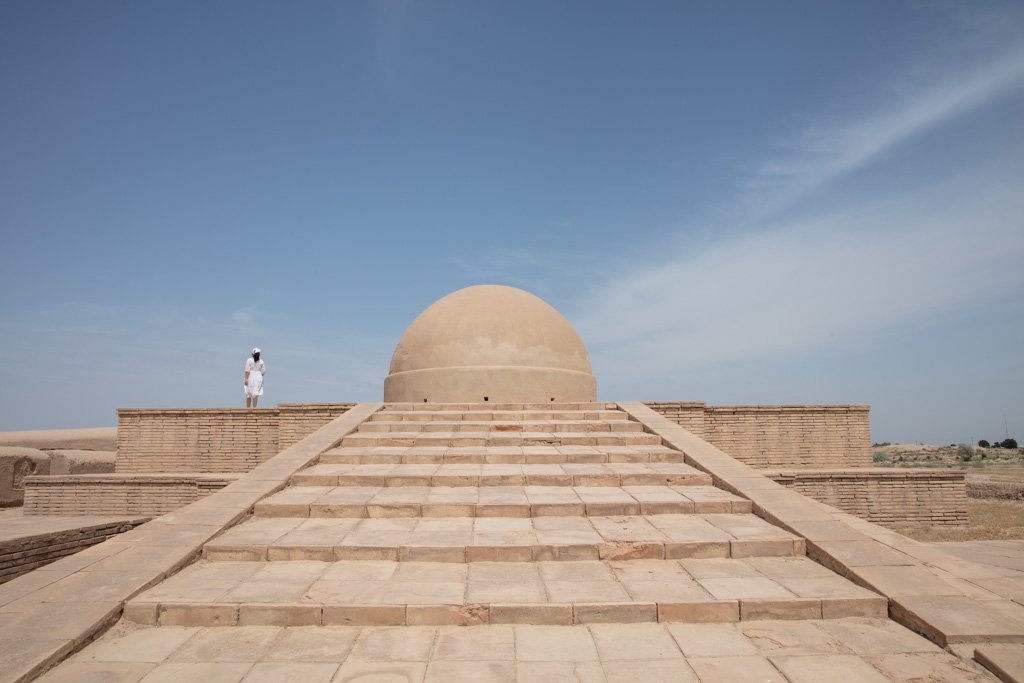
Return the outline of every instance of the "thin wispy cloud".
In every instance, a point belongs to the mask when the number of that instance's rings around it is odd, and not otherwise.
[[[986,56],[937,80],[933,68],[923,69],[930,77],[913,86],[886,84],[863,96],[876,104],[841,120],[832,115],[812,118],[773,155],[750,165],[733,198],[732,222],[697,227],[719,238],[671,250],[655,263],[640,265],[607,279],[580,299],[573,318],[590,347],[596,370],[614,386],[649,386],[665,374],[732,361],[785,358],[803,350],[827,346],[840,348],[866,342],[888,327],[899,329],[985,299],[1024,291],[1024,279],[1018,265],[1024,254],[1022,180],[1021,141],[1009,140],[1000,157],[975,159],[972,166],[946,169],[946,173],[909,172],[903,186],[886,188],[852,202],[842,200],[842,188],[861,190],[852,172],[886,164],[886,153],[917,137],[932,134],[957,118],[1024,91],[1024,49],[1015,42],[989,49]],[[815,191],[830,182],[841,191],[823,199]],[[784,220],[781,208],[800,208],[799,218]]]
[[[949,54],[937,59],[932,64],[916,66],[912,83],[906,75],[880,89],[874,98],[881,103],[855,117],[829,117],[809,122],[802,131],[784,138],[778,145],[778,154],[753,165],[752,170],[737,183],[742,191],[735,201],[748,215],[739,217],[751,222],[763,219],[778,210],[794,204],[828,183],[869,164],[900,145],[954,118],[968,113],[1021,88],[1024,83],[1024,48],[1019,39],[1023,18],[1021,12],[1004,12],[1004,23],[1019,30],[1013,31],[1004,26],[1000,36],[993,36],[991,30],[976,33],[964,42],[976,47],[978,43],[988,43],[982,55],[973,57],[965,64],[957,63]]]

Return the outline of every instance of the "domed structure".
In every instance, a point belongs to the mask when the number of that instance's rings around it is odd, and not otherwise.
[[[435,302],[413,321],[397,345],[384,386],[384,402],[502,402],[506,403],[583,402],[596,400],[596,385],[586,349],[580,337],[564,317],[543,300],[521,289],[495,285],[477,285],[456,291]]]

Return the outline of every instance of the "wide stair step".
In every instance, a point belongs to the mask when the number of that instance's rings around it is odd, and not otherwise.
[[[397,421],[379,421],[366,422],[358,428],[357,433],[387,433],[402,434],[410,432],[456,432],[485,432],[493,434],[522,433],[572,433],[643,432],[642,426],[639,422],[625,421],[476,421],[475,420],[418,422],[401,420]]]
[[[496,411],[521,413],[542,412],[553,412],[594,413],[602,411],[612,411],[624,414],[615,403],[589,402],[573,402],[523,403],[500,403],[484,402],[482,403],[389,403],[377,414],[386,414],[394,412],[464,412],[476,414],[483,414]]]
[[[255,513],[257,517],[333,517],[356,518],[431,517],[534,517],[563,515],[592,516],[709,513],[751,513],[751,502],[711,486],[680,486],[569,487],[565,486],[419,487],[295,486],[274,494],[256,504]]]
[[[749,514],[674,514],[621,516],[483,517],[413,518],[257,518],[229,530],[204,546],[204,557],[213,560],[256,560],[279,561],[304,560],[373,560],[463,562],[507,561],[717,558],[764,556],[800,556],[806,552],[803,539]]]
[[[620,410],[503,410],[499,409],[477,410],[398,410],[389,407],[369,417],[367,422],[407,420],[412,421],[431,421],[435,420],[450,421],[470,420],[475,421],[489,420],[508,421],[538,421],[561,420],[579,421],[584,420],[601,420],[630,421],[629,415]]]
[[[576,463],[603,463],[616,462],[637,463],[660,462],[683,462],[684,457],[681,452],[662,445],[617,445],[595,446],[561,445],[528,445],[524,446],[502,446],[422,447],[400,446],[339,447],[325,451],[320,458],[320,463],[367,464],[400,463],[475,464]]]
[[[423,431],[394,433],[358,431],[342,439],[341,446],[427,446],[442,447],[465,446],[480,446],[567,445],[661,445],[661,439],[657,435],[641,432],[586,431],[582,432],[518,432],[464,431]]]
[[[707,486],[712,484],[711,476],[683,463],[566,463],[562,464],[362,464],[317,464],[294,475],[291,479],[292,486],[430,486],[451,487],[470,486],[477,487],[500,486]]]
[[[380,561],[230,562],[200,561],[129,601],[124,612],[126,620],[159,625],[391,625],[516,623],[525,624],[575,624],[599,622],[724,622],[765,619],[825,619],[855,616],[885,618],[887,600],[841,578],[804,557],[738,559],[709,559],[508,563],[490,562],[467,564]]]

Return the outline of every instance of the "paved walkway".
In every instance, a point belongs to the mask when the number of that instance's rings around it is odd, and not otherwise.
[[[808,683],[826,681],[861,683],[889,681],[988,682],[995,680],[977,665],[961,660],[889,620],[849,619],[821,621],[764,621],[735,624],[595,624],[584,626],[494,625],[470,627],[334,627],[134,628],[122,625],[39,680],[46,683],[96,681],[112,683],[201,681],[205,683],[327,683],[385,681],[452,683],[456,681],[554,683],[569,681],[614,683],[664,681],[715,683],[740,681]]]

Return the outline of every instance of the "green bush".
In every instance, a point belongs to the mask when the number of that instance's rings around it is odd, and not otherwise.
[[[1018,448],[1018,442],[1013,438],[1007,438],[1000,443],[1000,447],[1008,449],[1014,449]]]
[[[980,439],[982,440],[979,440],[977,445],[980,447],[985,448],[989,448],[990,446],[990,442],[984,439]]]
[[[956,446],[956,456],[959,461],[966,462],[971,461],[975,453],[974,448],[968,445],[963,444]]]
[[[874,464],[888,463],[890,461],[890,457],[888,453],[884,452],[875,452],[872,457]]]

